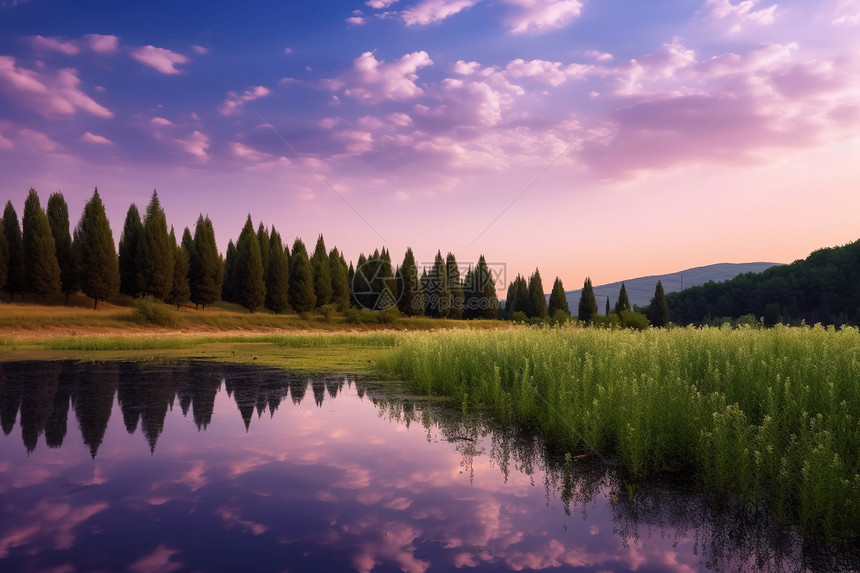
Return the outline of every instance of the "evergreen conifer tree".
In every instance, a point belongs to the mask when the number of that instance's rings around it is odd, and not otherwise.
[[[137,253],[143,233],[143,227],[137,206],[132,202],[127,212],[119,244],[118,254],[120,278],[120,293],[135,297],[140,294],[137,277]]]
[[[355,307],[359,306],[356,298],[353,286],[353,282],[355,278],[355,273],[354,266],[350,260],[348,271],[348,282],[350,295],[350,305]]]
[[[43,297],[60,292],[60,270],[56,255],[56,248],[48,219],[41,205],[37,192],[32,187],[26,198],[22,222],[23,230],[22,239],[24,250],[28,291],[32,293]]]
[[[169,237],[165,214],[158,199],[157,192],[153,191],[152,197],[147,207],[143,222],[143,228],[136,255],[136,263],[138,287],[141,294],[150,295],[158,299],[165,300],[169,294],[173,281],[175,240],[171,243]]]
[[[559,309],[569,317],[571,315],[565,291],[561,279],[556,276],[550,296],[549,301],[548,315],[552,318]]]
[[[371,285],[372,293],[372,306],[373,310],[385,310],[396,305],[397,289],[394,277],[394,270],[389,253],[384,246],[381,252],[375,252],[375,272],[372,276]]]
[[[189,272],[189,279],[191,290],[191,300],[196,306],[201,305],[205,311],[206,306],[216,303],[221,298],[222,286],[224,279],[224,266],[221,262],[217,248],[213,224],[208,216],[204,217],[201,213],[196,223],[193,241],[193,247],[190,251]]]
[[[295,239],[289,261],[289,291],[290,301],[295,311],[299,313],[306,313],[312,311],[316,304],[316,297],[314,289],[314,277],[310,262],[305,245],[299,237]]]
[[[222,287],[222,299],[228,302],[236,302],[236,294],[237,290],[236,283],[236,248],[233,239],[229,240],[224,263],[224,267]]]
[[[534,274],[529,278],[528,291],[529,307],[532,313],[531,317],[542,319],[547,316],[547,305],[546,296],[542,284],[542,280],[538,269],[536,268]]]
[[[5,233],[2,232],[2,219],[0,219],[0,290],[5,286],[7,277],[8,265],[8,245],[7,245]]]
[[[336,305],[338,311],[343,312],[349,307],[350,302],[350,298],[348,274],[348,268],[345,260],[336,247],[329,252],[329,262],[332,273],[332,303]]]
[[[585,323],[590,323],[593,317],[598,315],[598,308],[590,277],[585,279],[579,303],[578,312],[578,318]]]
[[[333,292],[332,279],[332,271],[330,259],[327,253],[322,233],[320,234],[316,243],[315,249],[310,259],[311,267],[313,272],[314,290],[317,308],[332,302]]]
[[[360,253],[356,266],[352,273],[350,281],[350,286],[354,305],[359,308],[371,308],[368,302],[371,292],[370,276],[367,274],[368,270],[372,270],[364,253]]]
[[[268,268],[270,249],[270,234],[261,221],[259,224],[257,231],[257,236],[260,248],[261,257],[261,261],[264,271],[264,281],[265,279],[265,274]]]
[[[622,283],[618,299],[615,306],[615,313],[620,316],[622,311],[630,311],[631,309],[629,300],[625,285],[626,284]]]
[[[607,296],[605,308],[605,314],[607,317],[611,313],[611,309],[610,304],[609,297]]]
[[[117,254],[112,234],[102,201],[96,188],[92,197],[86,204],[81,217],[74,231],[74,242],[78,257],[80,286],[82,291],[94,300],[94,310],[98,301],[114,295],[118,292],[120,279]]]
[[[498,318],[498,300],[495,285],[495,280],[490,271],[485,259],[484,255],[480,255],[476,271],[476,292],[479,297],[478,311],[477,318],[488,319],[494,319]]]
[[[428,315],[439,318],[446,318],[450,315],[451,299],[451,292],[448,282],[447,268],[440,251],[437,251],[433,266],[429,274],[428,289],[424,291],[430,300]]]
[[[652,325],[656,327],[664,327],[670,323],[670,317],[667,302],[663,287],[661,281],[657,282],[654,298],[651,299],[648,311],[648,317]]]
[[[407,316],[420,316],[424,314],[424,306],[422,285],[419,279],[417,267],[412,248],[408,247],[404,255],[404,259],[399,269],[401,284],[400,288],[402,292],[399,297],[398,304],[400,311]]]
[[[446,271],[451,303],[450,305],[449,318],[456,319],[461,319],[463,315],[465,297],[462,282],[461,284],[459,269],[455,256],[449,252],[446,257]]]
[[[7,276],[5,289],[14,301],[14,294],[23,293],[26,289],[26,273],[23,243],[19,220],[11,201],[7,201],[3,215],[3,231],[5,235],[8,255],[7,262]]]
[[[186,249],[182,246],[177,244],[173,227],[171,225],[169,236],[171,242],[174,247],[174,269],[171,289],[166,300],[167,303],[175,305],[177,309],[189,300],[190,296],[190,289],[188,276],[189,266],[189,258]]]
[[[237,291],[237,302],[247,309],[252,313],[264,304],[266,293],[266,287],[264,282],[259,240],[254,230],[251,218],[249,214],[236,246],[236,256],[235,267]]]
[[[269,243],[269,262],[266,277],[266,308],[278,314],[285,312],[290,309],[289,298],[289,265],[288,258],[283,246],[281,236],[272,225]]]
[[[58,192],[50,195],[47,206],[47,216],[55,244],[57,261],[60,268],[60,280],[61,290],[65,296],[65,304],[68,305],[69,295],[78,291],[78,267],[76,255],[73,246],[70,230],[70,223],[67,204],[62,194]]]

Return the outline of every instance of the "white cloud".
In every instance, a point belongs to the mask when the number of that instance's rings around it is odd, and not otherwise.
[[[443,20],[477,4],[481,0],[425,0],[412,7],[400,13],[401,17],[407,25],[426,25]]]
[[[569,78],[584,79],[594,70],[594,66],[589,66],[577,64],[572,64],[565,66],[559,62],[552,62],[535,59],[527,62],[521,59],[517,59],[510,62],[506,68],[506,77],[516,79],[525,77],[532,78],[543,83],[556,87],[562,84]]]
[[[860,0],[841,0],[837,6],[832,22],[835,25],[855,25],[860,24]]]
[[[94,134],[88,131],[82,135],[80,139],[82,142],[95,144],[102,145],[113,145],[113,142],[107,138],[103,136]]]
[[[397,113],[393,113],[387,116],[387,118],[390,122],[399,127],[406,127],[413,124],[412,118],[408,114],[399,112]]]
[[[399,59],[390,63],[382,60],[377,60],[372,52],[365,52],[355,60],[352,70],[338,78],[324,81],[323,86],[334,91],[343,90],[343,94],[368,104],[374,104],[384,100],[406,100],[423,94],[423,90],[414,82],[418,79],[417,69],[434,64],[426,52],[422,51],[404,55]]]
[[[81,82],[75,69],[71,68],[62,69],[52,73],[48,72],[30,70],[17,66],[14,58],[7,56],[0,56],[0,93],[18,107],[31,109],[46,117],[74,116],[77,111],[83,111],[97,117],[108,119],[114,117],[112,112],[92,99],[80,89]]]
[[[263,86],[257,86],[248,89],[240,95],[235,92],[229,92],[227,97],[219,109],[220,113],[225,116],[233,115],[239,112],[245,103],[251,102],[263,97],[270,95],[271,91],[267,88]]]
[[[175,142],[186,152],[204,162],[209,161],[209,137],[199,131],[195,130],[187,139],[176,139]]]
[[[710,16],[717,20],[726,20],[730,25],[730,32],[735,33],[739,31],[746,22],[764,26],[773,24],[778,5],[774,4],[769,7],[758,10],[754,9],[759,0],[743,0],[737,4],[732,4],[731,0],[707,0],[706,7],[710,9]]]
[[[353,16],[346,19],[347,23],[354,26],[358,26],[362,25],[366,23],[366,21],[363,17],[359,16]]]
[[[599,62],[605,62],[613,60],[613,54],[593,50],[585,52],[585,56]]]
[[[153,117],[150,121],[151,124],[162,127],[174,125],[171,121],[165,118],[161,117]]]
[[[72,41],[65,41],[56,37],[46,37],[37,35],[30,38],[30,45],[35,49],[41,51],[54,51],[70,56],[78,54],[80,50],[76,44]]]
[[[112,35],[88,34],[83,37],[87,43],[90,50],[96,53],[104,55],[108,55],[116,53],[119,48],[119,42],[117,36]]]
[[[502,0],[507,4],[516,6],[515,15],[508,22],[508,27],[513,34],[531,33],[541,33],[566,26],[574,19],[580,16],[583,5],[580,0]]]
[[[161,73],[170,75],[182,73],[174,66],[191,62],[188,57],[170,50],[147,45],[133,50],[130,56],[142,64],[150,67]]]
[[[384,9],[390,6],[399,0],[368,0],[365,4],[371,8],[379,10]]]

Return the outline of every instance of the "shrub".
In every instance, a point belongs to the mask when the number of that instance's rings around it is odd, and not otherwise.
[[[319,314],[323,316],[327,321],[337,310],[337,305],[332,303],[326,304],[319,307],[318,310]]]
[[[620,316],[620,320],[622,328],[629,328],[635,330],[646,330],[650,325],[648,318],[644,314],[634,311],[622,310]]]
[[[167,327],[176,327],[177,325],[168,307],[163,303],[151,296],[147,295],[135,301],[132,316],[132,320],[137,323],[143,325],[149,325]]]

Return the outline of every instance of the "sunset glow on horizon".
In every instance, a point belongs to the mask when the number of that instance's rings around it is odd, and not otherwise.
[[[35,186],[44,207],[51,192],[64,192],[73,225],[97,185],[117,241],[130,203],[144,210],[154,188],[178,237],[202,213],[211,216],[221,253],[237,237],[249,212],[255,224],[274,225],[290,245],[298,235],[311,247],[320,233],[349,260],[386,246],[396,264],[411,246],[420,265],[451,250],[461,264],[475,263],[480,255],[507,266],[507,281],[540,268],[546,290],[559,275],[568,291],[579,288],[587,275],[597,284],[722,262],[790,262],[818,249],[860,239],[860,0],[711,0],[650,2],[577,0],[393,0],[310,2],[152,2],[141,5],[98,1],[0,0],[0,200],[11,200],[20,218],[28,189]]]

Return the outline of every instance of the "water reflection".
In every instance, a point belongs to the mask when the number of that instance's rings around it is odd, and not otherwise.
[[[0,570],[215,571],[219,570],[324,571],[534,570],[635,571],[752,570],[784,571],[850,569],[857,564],[847,552],[822,562],[792,535],[771,527],[762,516],[716,505],[677,487],[642,483],[634,496],[614,470],[588,459],[566,459],[547,450],[538,439],[423,401],[393,396],[377,384],[334,377],[303,378],[275,370],[192,362],[169,366],[132,363],[64,363],[7,363],[0,368],[0,423],[7,438],[0,441]],[[13,437],[17,422],[24,448]]]

